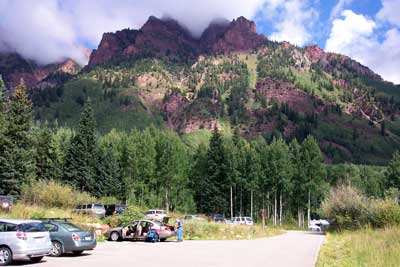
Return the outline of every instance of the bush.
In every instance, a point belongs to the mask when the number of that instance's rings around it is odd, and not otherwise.
[[[96,199],[85,192],[81,192],[74,190],[71,186],[62,184],[58,182],[50,180],[51,181],[39,180],[29,185],[25,185],[22,189],[21,196],[21,201],[27,204],[48,207],[67,208],[71,208],[78,204],[87,203],[91,203],[96,202]]]
[[[129,206],[123,215],[111,216],[108,217],[104,219],[104,223],[108,224],[111,227],[116,227],[125,224],[129,223],[135,220],[142,219],[144,214],[143,210],[135,206]]]
[[[400,225],[400,207],[398,203],[392,199],[388,198],[384,200],[380,199],[368,198],[358,191],[350,186],[339,186],[339,187],[332,189],[328,197],[322,204],[322,213],[330,222],[332,227],[339,230],[360,228],[364,226],[383,227],[398,225]]]
[[[340,186],[331,190],[328,197],[322,204],[322,210],[324,215],[330,222],[332,227],[340,230],[345,229],[352,229],[357,228],[368,223],[368,202],[366,198],[358,191],[350,186]]]
[[[400,207],[396,202],[391,199],[387,199],[385,200],[374,200],[372,204],[373,208],[372,219],[372,225],[375,227],[380,227],[393,226],[400,225]]]

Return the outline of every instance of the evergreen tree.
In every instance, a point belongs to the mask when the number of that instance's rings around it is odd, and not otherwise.
[[[90,101],[88,100],[81,115],[79,124],[76,135],[73,138],[68,152],[66,158],[64,174],[64,180],[82,191],[86,191],[93,192],[94,189],[95,177],[96,149],[96,141],[95,126],[96,124]]]
[[[35,170],[33,144],[31,129],[32,125],[32,104],[27,95],[25,85],[23,80],[15,89],[5,106],[6,121],[3,126],[3,132],[0,144],[0,173],[1,187],[0,191],[4,194],[19,194],[22,184],[29,182],[35,177]]]
[[[122,190],[122,185],[120,168],[119,164],[114,155],[112,147],[104,147],[97,153],[96,168],[96,182],[94,187],[96,188],[95,194],[97,197],[108,196],[116,197],[118,199],[122,200],[121,194]]]
[[[54,179],[58,178],[59,172],[55,169],[57,168],[55,160],[57,159],[54,150],[52,146],[52,132],[46,124],[42,127],[36,127],[34,132],[35,140],[35,152],[36,172],[36,176],[41,179]]]
[[[224,145],[222,136],[217,128],[215,128],[211,137],[210,142],[209,148],[207,154],[207,172],[208,185],[205,189],[204,196],[205,194],[205,200],[208,204],[205,208],[204,212],[220,212],[227,213],[229,206],[228,196],[229,188],[226,187],[228,178],[226,174],[226,162]]]
[[[205,144],[200,144],[192,157],[192,164],[190,173],[191,181],[192,188],[194,189],[194,195],[197,211],[202,212],[206,212],[208,209],[208,205],[209,205],[207,197],[208,178],[207,175],[207,148]]]

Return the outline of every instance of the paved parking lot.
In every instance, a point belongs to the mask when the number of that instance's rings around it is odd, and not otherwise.
[[[16,263],[19,265],[29,264],[30,266],[49,267],[94,267],[109,266],[113,267],[126,266],[154,267],[158,266],[167,267],[187,266],[194,267],[200,266],[205,267],[217,266],[242,267],[258,266],[281,267],[310,267],[314,266],[318,251],[324,239],[323,235],[315,234],[304,232],[290,231],[282,235],[264,239],[236,241],[185,241],[181,243],[174,242],[154,243],[132,242],[128,241],[122,242],[109,242],[99,243],[97,248],[80,256],[65,256],[58,258],[52,258],[46,257],[40,264],[30,264],[26,262]]]

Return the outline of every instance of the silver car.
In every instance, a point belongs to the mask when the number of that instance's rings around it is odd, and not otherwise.
[[[104,207],[104,205],[91,203],[92,204],[85,204],[77,206],[73,211],[73,212],[86,215],[92,216],[96,216],[102,219],[103,218],[105,217],[106,211]]]
[[[44,256],[49,254],[52,247],[52,244],[50,238],[49,233],[41,221],[31,220],[7,219],[0,219],[0,266],[4,266],[9,264],[14,260],[18,260],[29,259],[34,262],[40,262]]]

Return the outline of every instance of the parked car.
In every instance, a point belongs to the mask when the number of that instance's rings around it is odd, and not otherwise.
[[[161,223],[164,219],[164,218],[168,217],[164,210],[159,210],[153,209],[151,210],[147,210],[149,211],[145,212],[144,217],[145,219],[150,220],[157,221],[161,221]]]
[[[164,222],[154,221],[143,219],[145,220],[136,220],[132,222],[122,226],[114,228],[108,230],[105,235],[107,239],[111,241],[134,240],[144,241],[151,230],[156,230],[158,236],[155,238],[160,241],[164,241],[168,238],[175,236],[176,234],[173,226],[167,225],[167,219],[164,220]]]
[[[13,196],[8,196],[0,195],[0,209],[4,211],[10,211],[13,205]]]
[[[71,252],[76,255],[80,255],[83,251],[88,250],[92,250],[97,246],[95,234],[89,231],[86,231],[64,219],[61,220],[49,220],[43,221],[44,225],[49,232],[52,245],[52,248],[50,254],[52,256],[58,257],[65,253]]]
[[[203,222],[207,221],[203,218],[197,215],[185,215],[183,220],[188,222],[189,221],[193,221]]]
[[[52,247],[50,239],[49,233],[41,221],[33,220],[5,219],[0,219],[0,266],[4,266],[10,264],[12,261],[17,260],[29,259],[33,262],[38,262],[42,260],[44,256],[49,254]]]
[[[103,205],[101,204],[96,204],[92,203],[90,204],[86,204],[78,205],[73,211],[77,213],[92,216],[96,216],[100,218],[104,218],[105,216],[106,211]]]
[[[214,214],[211,216],[211,220],[215,222],[224,223],[225,221],[225,219],[223,215],[221,214]]]
[[[111,205],[106,205],[104,206],[106,211],[105,214],[105,216],[122,215],[128,207],[127,205],[117,204],[109,204]]]
[[[243,217],[239,216],[241,217],[234,217],[233,220],[233,224],[236,225],[247,225],[251,226],[255,223],[253,223],[253,219],[250,217]]]
[[[311,220],[308,228],[309,228],[310,231],[317,232],[322,232],[327,228],[329,227],[330,223],[326,220],[320,219],[322,220]]]
[[[229,219],[225,219],[225,224],[231,225],[235,224],[233,222],[233,220]]]

